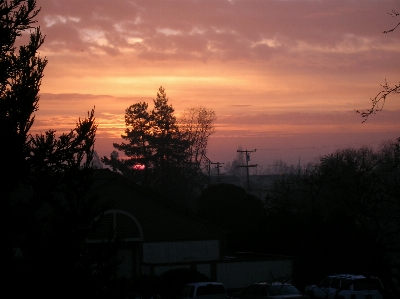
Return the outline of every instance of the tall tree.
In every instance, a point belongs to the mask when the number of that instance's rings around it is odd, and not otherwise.
[[[4,187],[1,192],[7,192],[17,187],[19,182],[28,172],[28,165],[26,159],[28,152],[27,143],[28,133],[34,121],[34,113],[38,108],[39,98],[38,94],[47,60],[40,58],[36,54],[44,39],[39,28],[32,28],[40,9],[36,9],[36,0],[14,0],[12,1],[1,1],[0,6],[0,40],[1,44],[0,63],[0,111],[0,128],[4,142],[0,142],[0,153],[2,157],[7,157],[8,161],[13,161],[13,167],[7,169],[8,174],[4,178]],[[20,46],[18,53],[14,45],[17,38],[27,29],[31,29],[29,44]]]
[[[188,155],[190,159],[190,163],[196,168],[199,168],[201,164],[204,160],[206,156],[206,152],[209,138],[215,131],[215,126],[216,116],[214,111],[201,106],[186,109],[178,121],[185,139],[189,141]]]
[[[133,169],[138,166],[144,166],[144,171],[148,172],[152,167],[151,157],[152,155],[152,150],[150,146],[151,140],[151,124],[150,115],[148,111],[148,103],[141,102],[132,105],[125,110],[125,123],[126,127],[125,132],[126,133],[120,136],[126,141],[119,144],[114,142],[113,146],[118,150],[124,152],[128,159],[118,159],[118,152],[113,152],[110,156],[110,158],[104,157],[103,162],[108,165],[111,165],[115,170],[117,169],[126,175]]]
[[[29,155],[28,138],[28,132],[34,121],[33,113],[38,109],[38,95],[44,68],[48,60],[36,56],[37,51],[43,42],[43,38],[39,29],[37,28],[31,32],[29,44],[20,46],[18,54],[14,45],[17,38],[21,36],[23,31],[32,28],[39,11],[36,7],[36,2],[32,0],[28,1],[0,1],[0,40],[1,44],[0,61],[0,128],[3,140],[0,144],[0,154],[9,161],[3,171],[8,174],[2,177],[1,197],[3,206],[0,213],[2,233],[4,244],[1,249],[1,263],[12,259],[13,253],[13,246],[11,241],[14,237],[14,227],[9,226],[13,219],[15,212],[15,205],[10,198],[10,193],[29,177],[29,165],[26,159]]]
[[[194,197],[198,189],[203,183],[203,175],[200,168],[200,163],[206,152],[208,138],[214,131],[213,123],[215,119],[215,113],[208,109],[200,107],[186,111],[183,117],[178,121],[164,89],[161,85],[153,102],[154,106],[150,111],[147,103],[142,102],[133,104],[126,109],[125,121],[126,127],[125,134],[121,135],[125,142],[113,144],[114,148],[123,152],[126,158],[119,158],[118,152],[113,152],[109,157],[102,157],[103,163],[124,174],[130,176],[143,185],[161,190],[164,195],[186,205],[188,198]]]
[[[153,151],[153,155],[152,159],[155,167],[159,169],[161,173],[168,176],[172,167],[184,164],[187,160],[187,148],[189,147],[190,143],[182,137],[182,135],[179,129],[172,105],[168,104],[168,98],[162,85],[157,93],[157,97],[154,101],[154,108],[151,112],[150,118],[152,124],[151,141],[152,139],[151,146]]]
[[[57,136],[54,130],[32,136],[30,132],[39,106],[39,92],[44,69],[48,59],[38,57],[37,53],[44,40],[39,27],[34,26],[36,17],[40,10],[36,8],[36,0],[0,0],[0,128],[3,140],[0,144],[0,153],[6,160],[2,178],[0,220],[2,243],[0,251],[0,265],[3,275],[3,293],[12,293],[17,297],[33,296],[52,297],[61,290],[64,295],[86,290],[92,294],[97,290],[103,290],[105,285],[109,284],[111,272],[107,273],[95,265],[113,264],[100,253],[92,251],[85,240],[95,228],[98,217],[102,214],[104,207],[93,198],[87,198],[86,192],[90,186],[96,127],[93,109],[84,119],[79,119],[74,130]],[[20,46],[18,52],[14,44],[24,31],[31,29],[28,44]]]
[[[127,142],[117,143],[113,144],[114,148],[124,153],[127,158],[120,159],[115,154],[110,156],[110,158],[105,157],[101,160],[106,164],[112,166],[126,175],[132,175],[143,184],[148,185],[154,185],[150,180],[151,177],[154,183],[162,177],[169,177],[172,171],[186,162],[187,158],[187,149],[189,145],[188,141],[184,140],[178,126],[173,107],[169,104],[165,89],[161,86],[157,93],[157,98],[153,100],[154,107],[150,112],[148,109],[148,104],[144,102],[136,103],[126,109],[125,120],[126,127],[125,134],[120,136]]]

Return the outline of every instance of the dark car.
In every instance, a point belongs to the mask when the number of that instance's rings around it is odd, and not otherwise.
[[[297,288],[292,285],[288,283],[276,282],[259,282],[248,287],[239,293],[231,296],[240,299],[275,299],[279,298],[286,299],[291,299],[308,298],[297,289]]]

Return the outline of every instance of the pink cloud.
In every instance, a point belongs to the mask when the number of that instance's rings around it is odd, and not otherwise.
[[[231,146],[245,136],[247,144],[251,145],[250,139],[267,140],[273,144],[275,138],[284,146],[294,138],[300,144],[316,136],[323,138],[324,134],[335,134],[334,140],[351,140],[350,133],[357,137],[361,134],[393,132],[399,127],[399,98],[392,97],[383,112],[370,119],[367,125],[361,125],[361,119],[353,110],[368,108],[370,100],[380,89],[380,85],[386,78],[390,84],[398,83],[400,62],[400,33],[382,34],[397,22],[387,13],[394,9],[400,11],[399,0],[374,1],[333,0],[267,0],[200,1],[196,0],[113,0],[38,0],[37,5],[43,7],[38,20],[47,41],[39,51],[49,59],[42,85],[43,92],[37,117],[37,127],[55,126],[65,130],[94,106],[100,123],[98,137],[104,141],[119,134],[125,108],[138,100],[151,102],[159,86],[164,86],[177,112],[200,103],[217,111],[219,138],[233,138]],[[222,145],[213,139],[213,151],[217,148],[214,144]]]

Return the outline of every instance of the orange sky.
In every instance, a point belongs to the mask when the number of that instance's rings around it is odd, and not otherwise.
[[[98,128],[96,150],[102,157],[113,151],[112,142],[120,142],[124,127],[124,110],[132,104],[141,101],[152,102],[160,85],[165,88],[170,101],[178,115],[183,109],[201,105],[214,110],[217,115],[216,134],[211,138],[207,156],[214,162],[231,162],[239,146],[248,150],[258,149],[252,156],[252,162],[267,165],[279,159],[292,163],[305,163],[340,148],[368,145],[376,146],[382,141],[400,136],[400,95],[390,97],[383,111],[362,124],[362,119],[353,110],[369,108],[370,98],[376,95],[385,79],[394,84],[400,81],[400,29],[387,35],[381,32],[395,26],[400,20],[387,14],[392,10],[400,11],[400,0],[203,0],[109,0],[37,0],[37,5],[42,8],[38,20],[46,39],[39,53],[49,59],[41,89],[40,109],[36,114],[34,132],[55,129],[61,132],[73,128],[76,121],[95,105]]]

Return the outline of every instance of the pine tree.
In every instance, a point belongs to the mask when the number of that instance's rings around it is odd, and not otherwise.
[[[0,142],[0,155],[13,162],[13,167],[7,168],[7,174],[4,178],[4,186],[1,192],[7,193],[18,186],[19,182],[25,179],[28,172],[28,165],[26,159],[29,150],[27,146],[29,135],[29,131],[34,121],[34,113],[38,108],[39,98],[38,94],[47,60],[37,56],[37,52],[44,40],[39,28],[32,28],[39,11],[36,7],[36,1],[32,0],[22,1],[1,1],[0,6],[1,19],[0,24],[1,47],[0,60],[0,128],[4,142]],[[20,46],[18,52],[14,45],[17,38],[27,29],[31,29],[29,44]]]
[[[154,108],[151,112],[152,133],[151,135],[153,155],[152,158],[154,164],[164,176],[168,177],[172,169],[181,166],[187,162],[187,155],[186,151],[190,144],[187,140],[184,139],[179,129],[172,105],[168,105],[168,99],[164,89],[161,85],[157,94],[157,98],[154,100]]]
[[[102,290],[113,274],[94,270],[94,262],[104,265],[112,262],[91,249],[85,240],[95,228],[97,220],[106,207],[97,202],[96,198],[88,198],[87,194],[91,181],[96,126],[93,109],[84,119],[79,119],[74,129],[58,136],[54,130],[32,136],[30,131],[35,119],[34,113],[39,109],[39,92],[47,59],[38,57],[38,50],[45,40],[39,28],[34,26],[36,17],[40,10],[36,8],[36,0],[8,0],[0,2],[0,128],[3,140],[0,144],[0,153],[5,161],[2,176],[0,222],[2,241],[0,256],[0,267],[3,272],[3,293],[12,293],[16,298],[35,295],[52,297],[61,290],[64,296],[69,292]],[[30,38],[28,44],[20,46],[17,52],[15,43],[25,30],[30,30]],[[101,260],[93,258],[99,254]]]
[[[120,136],[127,142],[117,143],[113,144],[114,148],[124,153],[127,158],[123,159],[119,159],[112,155],[108,158],[104,157],[103,162],[122,172],[125,175],[133,177],[137,181],[146,186],[154,186],[171,177],[187,162],[187,149],[189,145],[188,141],[184,139],[179,129],[172,105],[169,104],[165,89],[161,86],[157,93],[157,98],[153,100],[154,107],[150,112],[148,109],[148,104],[144,102],[135,103],[126,109],[125,120],[126,127],[125,134]]]
[[[181,124],[177,120],[164,88],[160,86],[157,93],[157,97],[153,101],[154,106],[150,111],[147,103],[142,102],[133,104],[126,109],[125,119],[126,129],[122,137],[125,142],[113,144],[114,148],[122,152],[126,158],[119,158],[118,152],[113,152],[109,157],[103,157],[101,161],[115,170],[143,185],[154,189],[160,192],[165,196],[184,205],[196,194],[198,188],[203,185],[203,175],[200,168],[201,156],[204,156],[208,137],[213,131],[212,124],[215,118],[214,113],[209,110],[194,109],[192,113],[197,113],[196,120],[181,119]],[[206,118],[202,113],[206,111]]]

